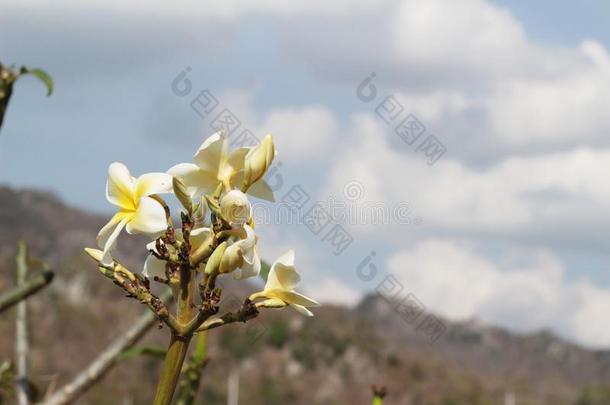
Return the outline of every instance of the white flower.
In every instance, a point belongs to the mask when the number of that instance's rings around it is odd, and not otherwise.
[[[150,196],[155,194],[172,192],[172,177],[164,173],[149,173],[136,178],[132,177],[128,169],[124,164],[115,162],[109,166],[106,193],[107,200],[118,207],[119,211],[111,219],[99,232],[97,238],[98,244],[103,250],[102,264],[108,265],[112,264],[111,252],[123,227],[131,234],[140,234],[155,235],[165,230],[167,226],[165,211],[161,204]]]
[[[172,175],[181,178],[192,198],[198,199],[203,195],[212,193],[221,182],[226,189],[239,188],[243,182],[245,158],[251,148],[239,148],[229,153],[227,135],[223,132],[217,132],[204,141],[194,157],[194,163],[181,163],[172,167],[167,171]],[[248,192],[252,196],[274,202],[273,192],[267,183],[262,179],[253,183]]]
[[[222,197],[220,201],[220,205],[222,216],[232,225],[242,225],[248,222],[252,215],[252,207],[246,195],[242,192],[238,190],[231,190]]]
[[[300,280],[300,276],[294,265],[294,250],[289,250],[274,262],[270,270],[266,284],[263,291],[251,295],[249,299],[254,300],[258,298],[266,298],[263,304],[266,306],[273,307],[284,305],[289,305],[299,312],[307,316],[313,316],[313,313],[305,307],[319,306],[318,302],[294,291],[296,286]]]
[[[149,279],[153,279],[157,277],[161,279],[165,279],[165,269],[166,261],[159,259],[150,253],[144,263],[142,274]],[[191,250],[196,251],[206,240],[210,234],[210,229],[202,227],[203,228],[192,229],[189,240],[191,244]],[[148,251],[154,251],[158,254],[156,247],[156,241],[153,241],[146,245]],[[182,230],[177,229],[175,232],[175,236],[177,240],[183,240]]]

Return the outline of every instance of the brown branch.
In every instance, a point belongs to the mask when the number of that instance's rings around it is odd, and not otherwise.
[[[54,273],[50,271],[43,271],[43,272],[31,277],[23,284],[0,295],[0,313],[10,308],[16,304],[34,294],[49,284],[52,280],[54,276]]]
[[[76,378],[39,405],[65,405],[73,402],[81,395],[104,377],[112,368],[117,361],[118,356],[125,350],[134,345],[137,341],[143,337],[152,326],[156,324],[157,319],[153,313],[147,311],[138,318],[129,330],[115,340],[85,369],[78,374]],[[166,300],[172,295],[169,291],[163,295],[161,299]]]
[[[232,323],[237,322],[245,322],[258,316],[259,312],[257,306],[253,302],[247,299],[237,312],[228,312],[219,317],[205,321],[195,332],[200,332],[212,329]]]

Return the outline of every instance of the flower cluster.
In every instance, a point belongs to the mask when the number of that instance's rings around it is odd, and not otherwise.
[[[239,280],[257,276],[261,270],[261,261],[257,248],[258,241],[252,216],[252,208],[247,195],[274,202],[273,192],[263,178],[276,153],[272,137],[268,135],[255,147],[229,150],[226,133],[218,132],[206,139],[194,156],[194,163],[181,163],[172,167],[165,173],[148,173],[135,178],[123,163],[112,163],[109,168],[105,197],[119,210],[100,231],[97,238],[100,249],[86,249],[87,253],[96,260],[102,273],[127,291],[129,295],[148,305],[176,334],[186,336],[230,322],[247,320],[257,315],[259,308],[281,308],[290,306],[302,314],[313,316],[307,308],[318,305],[316,301],[296,292],[295,288],[300,279],[294,264],[294,252],[290,250],[284,254],[271,266],[264,289],[248,297],[239,311],[216,317],[221,291],[216,285],[217,277],[229,274]],[[123,229],[130,234],[144,234],[152,239],[146,246],[149,252],[141,274],[133,273],[115,259],[114,254],[118,238]],[[171,314],[163,302],[153,295],[150,289],[151,281],[170,285],[178,301],[176,317]],[[180,214],[181,226],[175,229],[168,204],[163,198],[162,194],[173,194],[183,207]],[[200,299],[195,298],[198,289]]]

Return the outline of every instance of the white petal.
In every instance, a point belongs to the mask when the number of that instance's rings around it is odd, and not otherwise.
[[[301,314],[309,317],[313,317],[314,315],[313,313],[303,306],[296,304],[291,304],[290,307],[291,307]]]
[[[244,263],[240,269],[235,270],[232,274],[235,279],[243,279],[257,276],[260,272],[261,266],[261,262],[257,252],[254,247],[251,251],[249,259],[246,254],[243,255]]]
[[[293,291],[279,290],[272,290],[265,293],[273,298],[278,298],[290,304],[296,304],[308,307],[313,306],[319,306],[320,304],[316,301],[299,293]]]
[[[245,157],[249,150],[249,148],[243,147],[234,150],[228,155],[227,163],[223,169],[223,172],[219,174],[223,178],[229,179],[231,177],[242,170],[243,170],[244,166]]]
[[[141,176],[136,180],[135,191],[135,195],[136,199],[140,199],[141,197],[153,195],[153,194],[168,193],[172,192],[172,176],[166,173],[148,173]]]
[[[140,200],[136,211],[128,223],[126,229],[128,233],[135,234],[142,233],[150,235],[158,234],[167,228],[167,222],[165,212],[162,206],[155,200],[150,197],[143,197]]]
[[[168,173],[173,176],[181,178],[187,188],[189,194],[195,199],[199,199],[204,194],[209,194],[213,192],[219,182],[216,177],[216,173],[207,172],[203,170],[196,165],[191,163],[181,163],[174,166],[168,170]]]
[[[300,276],[294,266],[294,250],[289,250],[274,262],[269,272],[267,282],[265,286],[265,290],[283,290],[290,291],[294,289],[300,280]]]
[[[112,253],[116,245],[116,241],[121,231],[125,226],[128,222],[130,218],[129,216],[125,216],[113,227],[111,224],[113,220],[112,220],[105,226],[102,229],[98,235],[98,242],[104,241],[103,248],[103,255],[101,263],[105,265],[112,265],[113,262]],[[113,219],[119,215],[117,214]],[[110,233],[109,231],[112,229]],[[103,235],[102,230],[104,233]]]
[[[105,224],[98,233],[96,239],[99,247],[103,249],[108,239],[117,225],[124,219],[128,217],[131,214],[122,211],[117,213],[110,219],[108,223]]]
[[[195,162],[201,169],[218,175],[220,169],[225,163],[227,159],[227,154],[228,146],[225,134],[221,131],[212,135],[207,139],[203,143],[195,154],[194,159]]]
[[[268,184],[264,179],[260,179],[249,187],[247,193],[252,196],[261,199],[272,202],[275,202],[274,194],[271,188]]]
[[[162,260],[157,259],[156,257],[150,254],[145,261],[142,273],[144,276],[152,280],[156,277],[161,279],[165,279],[165,274],[166,262]]]
[[[154,241],[149,242],[146,246],[147,251],[155,251],[157,254],[158,252],[156,248],[156,240],[152,240]]]
[[[106,197],[108,201],[122,208],[129,210],[135,209],[134,184],[133,179],[127,167],[123,163],[115,162],[109,166],[108,173],[108,178],[106,186]]]
[[[197,228],[192,230],[190,236],[190,240],[193,250],[195,250],[199,247],[206,241],[210,234],[210,230],[209,228],[205,228],[201,227],[203,228]]]

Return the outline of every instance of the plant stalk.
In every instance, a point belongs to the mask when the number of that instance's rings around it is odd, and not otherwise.
[[[154,405],[170,405],[176,388],[192,335],[192,333],[185,336],[180,336],[176,332],[172,332],[170,343],[164,362],[160,380],[155,394]],[[183,265],[180,269],[180,290],[178,294],[177,311],[177,320],[179,324],[183,326],[188,324],[193,317],[195,286],[195,278],[193,273],[188,265]]]

